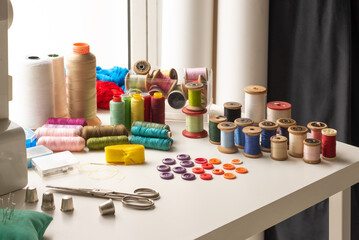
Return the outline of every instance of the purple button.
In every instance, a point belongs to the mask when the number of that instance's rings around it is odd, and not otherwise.
[[[182,179],[187,180],[192,180],[196,179],[196,178],[195,174],[191,173],[185,173],[181,175]]]
[[[177,154],[177,159],[181,161],[184,160],[190,160],[190,155],[186,154],[179,154],[178,156]]]
[[[160,172],[160,177],[163,179],[170,179],[174,178],[174,174],[172,173],[166,172],[162,172],[161,174]]]
[[[165,164],[170,165],[174,165],[176,162],[176,160],[172,158],[165,158],[161,161]]]
[[[178,173],[186,173],[187,169],[186,171],[186,168],[178,166],[176,168],[175,166],[172,170],[173,172]]]
[[[192,161],[188,160],[183,160],[185,161],[181,161],[180,164],[182,167],[193,167],[194,165],[194,163]]]
[[[166,165],[158,165],[157,168],[158,171],[163,172],[168,172],[172,169],[168,166]]]
[[[208,162],[209,161],[205,158],[196,158],[194,161],[198,164],[203,164]]]

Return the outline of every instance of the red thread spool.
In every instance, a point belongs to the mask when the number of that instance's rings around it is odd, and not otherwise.
[[[321,131],[322,135],[322,158],[327,160],[331,160],[335,158],[336,156],[336,141],[337,131],[334,129],[330,128],[326,128]]]
[[[144,100],[144,121],[149,122],[151,122],[150,114],[151,106],[151,95],[148,93],[141,93],[141,95]]]
[[[152,122],[164,124],[165,122],[165,99],[162,95],[162,93],[157,92],[152,96],[151,97],[151,114]]]
[[[322,141],[322,133],[321,131],[326,128],[327,128],[327,124],[326,124],[322,122],[309,122],[307,126],[311,131],[311,138],[318,139],[316,140]]]

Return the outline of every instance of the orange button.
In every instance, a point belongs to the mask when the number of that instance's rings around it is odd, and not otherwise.
[[[224,178],[229,179],[235,179],[236,178],[235,174],[231,173],[226,173],[222,176],[224,176]]]
[[[230,161],[232,162],[230,163],[238,165],[244,163],[239,159],[234,159]]]
[[[224,171],[221,169],[214,169],[213,168],[212,173],[216,175],[220,175],[224,174]]]
[[[235,166],[232,164],[223,164],[223,169],[227,170],[231,170],[235,169]]]
[[[248,172],[248,170],[247,169],[243,167],[238,167],[240,168],[236,168],[235,171],[238,173],[243,174]]]
[[[209,158],[209,163],[212,164],[217,164],[215,165],[220,164],[221,164],[221,160],[220,160],[216,158],[211,158],[210,160]]]

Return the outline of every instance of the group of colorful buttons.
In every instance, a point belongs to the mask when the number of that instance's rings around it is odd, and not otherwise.
[[[190,156],[187,154],[179,154],[176,159],[180,160],[180,166],[173,167],[172,170],[175,173],[181,174],[182,179],[187,180],[196,180],[196,174],[200,174],[200,178],[204,180],[210,180],[213,178],[211,174],[219,175],[223,175],[227,179],[235,179],[236,175],[232,173],[225,173],[224,170],[234,170],[238,173],[243,174],[248,172],[247,168],[240,167],[236,168],[235,166],[243,163],[240,159],[232,159],[231,163],[223,164],[222,169],[214,169],[214,165],[218,165],[221,164],[221,160],[214,158],[210,159],[209,161],[205,158],[195,158],[194,162],[201,165],[201,167],[194,167],[194,163],[190,160]],[[160,177],[164,179],[170,179],[174,178],[174,174],[170,172],[172,168],[168,165],[172,165],[176,164],[176,160],[172,158],[166,158],[162,160],[164,165],[157,166],[157,170],[161,172]],[[188,173],[186,168],[190,168],[193,167],[192,170],[193,173]],[[205,170],[212,170],[212,174],[207,173],[205,173]]]

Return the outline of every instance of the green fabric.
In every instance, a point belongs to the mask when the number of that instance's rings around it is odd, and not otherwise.
[[[53,218],[49,215],[40,212],[24,210],[15,210],[13,215],[10,220],[8,218],[5,224],[2,220],[3,218],[3,211],[4,210],[0,209],[0,239],[13,240],[41,240],[48,226]]]

